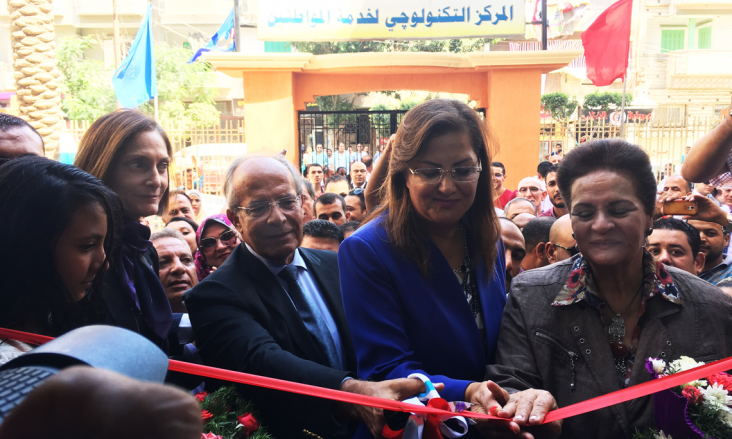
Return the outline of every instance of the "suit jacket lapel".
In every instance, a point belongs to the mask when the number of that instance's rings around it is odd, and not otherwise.
[[[241,253],[243,271],[251,278],[258,296],[278,313],[287,324],[291,337],[306,355],[307,359],[324,364],[326,359],[313,340],[289,297],[268,267],[250,252],[245,245],[241,244],[237,248]]]
[[[300,247],[300,253],[308,268],[315,280],[331,313],[331,315],[337,326],[341,341],[341,348],[344,354],[346,361],[345,367],[349,370],[356,370],[356,362],[355,351],[352,342],[343,306],[338,273],[338,267],[326,267],[322,266],[321,260],[316,253]]]

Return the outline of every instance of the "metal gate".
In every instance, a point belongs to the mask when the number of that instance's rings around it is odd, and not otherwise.
[[[364,153],[374,156],[385,146],[391,134],[395,133],[403,117],[409,111],[405,110],[386,110],[382,111],[299,111],[299,123],[300,164],[303,171],[306,164],[311,162],[318,163],[330,162],[330,158],[341,142],[353,154],[357,152],[357,145],[362,145]],[[483,119],[485,110],[481,108],[477,110]],[[318,151],[318,145],[322,145],[322,151]]]
[[[363,146],[363,151],[373,157],[381,148],[385,146],[391,134],[395,133],[402,118],[407,110],[395,110],[391,111],[299,111],[299,128],[300,160],[302,167],[309,162],[326,162],[338,148],[339,143],[343,143],[346,149],[350,148],[351,153],[356,153],[358,144]],[[318,145],[322,145],[322,150],[318,152]]]

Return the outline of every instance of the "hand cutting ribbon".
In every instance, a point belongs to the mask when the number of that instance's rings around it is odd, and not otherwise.
[[[177,361],[169,359],[169,370],[205,377],[220,379],[228,381],[339,401],[348,403],[364,405],[399,412],[440,415],[454,417],[455,413],[440,407],[424,406],[345,392],[255,375]],[[732,369],[732,356],[718,361],[621,390],[552,411],[545,418],[545,423],[586,413],[649,395],[711,375]],[[42,344],[54,339],[51,337],[0,328],[0,338],[6,338],[33,344]],[[460,416],[471,418],[507,420],[506,419],[465,410],[459,412]]]
[[[407,377],[421,379],[425,383],[426,392],[403,402],[407,403],[449,411],[453,415],[443,414],[433,414],[411,413],[403,427],[396,430],[390,422],[385,425],[382,434],[386,439],[430,439],[459,438],[467,434],[470,421],[455,413],[469,409],[471,404],[463,402],[449,403],[441,398],[431,382],[425,375],[416,373]]]

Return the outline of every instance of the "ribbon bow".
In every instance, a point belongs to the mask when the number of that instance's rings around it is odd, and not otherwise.
[[[388,439],[431,439],[460,438],[468,432],[468,426],[475,422],[459,415],[441,414],[410,413],[406,422],[402,428],[395,428],[399,420],[393,420],[383,427],[382,435]],[[463,402],[448,402],[441,397],[431,382],[425,375],[417,373],[408,376],[408,378],[417,378],[424,382],[427,391],[402,402],[444,410],[454,413],[469,409],[471,404]]]

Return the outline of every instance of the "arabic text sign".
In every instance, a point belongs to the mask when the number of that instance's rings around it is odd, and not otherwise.
[[[487,37],[513,35],[523,35],[525,31],[524,0],[468,0],[451,2],[438,0],[330,0],[268,0],[259,4],[259,15],[258,38],[262,40],[285,41],[325,41],[371,39],[417,39],[473,37]]]

